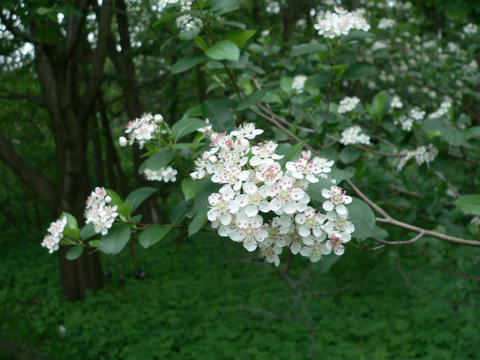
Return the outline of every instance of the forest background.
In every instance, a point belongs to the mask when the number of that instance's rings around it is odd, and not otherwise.
[[[126,283],[118,284],[117,260],[98,257],[96,261],[85,253],[75,266],[62,253],[52,256],[39,245],[49,224],[66,210],[81,218],[85,199],[95,186],[106,186],[125,197],[134,188],[147,185],[159,188],[157,197],[142,207],[143,214],[153,222],[164,222],[183,198],[179,183],[148,183],[136,170],[141,162],[139,149],[119,147],[117,141],[128,121],[149,112],[162,114],[166,122],[173,125],[190,108],[209,99],[227,98],[234,92],[233,85],[210,76],[216,64],[196,64],[187,71],[172,75],[170,67],[187,54],[198,52],[195,42],[183,38],[174,21],[157,22],[168,17],[168,9],[160,15],[157,2],[123,1],[97,3],[90,1],[59,2],[47,1],[5,1],[1,3],[0,112],[0,223],[2,235],[0,257],[0,357],[7,359],[203,359],[304,359],[317,358],[334,359],[477,358],[480,354],[479,304],[480,256],[478,249],[440,242],[428,238],[406,247],[394,247],[371,252],[352,247],[327,273],[316,273],[303,259],[293,259],[288,272],[250,256],[234,243],[205,232],[186,239],[177,229],[149,251],[137,247],[147,279],[133,280],[135,265],[124,250],[122,268]],[[363,59],[374,69],[368,76],[349,85],[332,85],[334,102],[349,94],[368,102],[381,90],[396,89],[403,102],[433,112],[447,95],[455,102],[455,121],[468,127],[479,126],[479,70],[469,72],[470,60],[480,61],[478,32],[473,37],[463,31],[465,24],[480,24],[480,6],[474,1],[369,2],[351,1],[343,5],[349,10],[365,7],[375,39],[362,39]],[[321,40],[313,28],[315,13],[327,8],[321,1],[245,1],[241,2],[239,9],[223,15],[230,22],[242,23],[257,33],[244,45],[253,60],[262,63],[254,76],[263,77],[262,70],[279,80],[277,88],[288,88],[288,79],[310,68],[289,55],[293,46]],[[373,186],[386,187],[378,196],[408,223],[416,222],[441,232],[478,237],[478,229],[460,212],[447,221],[442,216],[442,206],[449,207],[447,183],[435,184],[425,168],[409,169],[418,174],[418,192],[408,200],[395,198],[392,175],[377,170],[376,161],[354,152],[338,157],[356,180],[368,180]],[[473,194],[480,183],[478,151],[460,144],[470,161],[457,165],[460,158],[445,157],[438,167],[461,194]],[[303,116],[298,103],[290,102],[288,116],[302,126]],[[406,233],[389,227],[389,240],[407,240]],[[395,28],[377,28],[381,18],[395,19]],[[269,97],[270,104],[288,103],[279,92]],[[462,49],[441,60],[451,43]],[[70,26],[67,38],[59,27],[68,16]],[[105,283],[102,269],[109,267],[115,275]],[[376,39],[388,45],[385,49],[371,49]],[[289,135],[274,127],[277,140]],[[414,56],[406,50],[408,42],[416,52]],[[50,83],[64,84],[55,89]]]

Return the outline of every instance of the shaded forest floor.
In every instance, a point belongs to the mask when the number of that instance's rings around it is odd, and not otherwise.
[[[246,252],[239,244],[209,235],[202,234],[192,239],[188,239],[172,257],[177,245],[171,236],[147,251],[138,248],[147,280],[133,280],[134,265],[125,252],[122,261],[126,283],[122,285],[117,280],[116,260],[110,259],[110,267],[114,275],[105,288],[96,294],[89,294],[83,302],[69,303],[64,301],[59,285],[58,258],[36,244],[5,243],[0,246],[0,328],[3,341],[0,345],[11,344],[9,349],[0,349],[0,359],[32,359],[41,355],[51,360],[62,359],[77,360],[230,359],[311,359],[313,351],[318,359],[476,359],[480,357],[480,281],[456,276],[432,266],[430,258],[423,255],[419,246],[392,249],[369,254],[350,247],[327,274],[312,273],[306,259],[295,257],[292,263],[291,282],[282,279],[281,272]],[[26,345],[36,348],[28,355],[12,352],[11,347]],[[471,275],[480,275],[478,264],[467,269]],[[427,243],[423,245],[430,251],[436,243]],[[467,248],[466,253],[479,250]],[[314,351],[312,345],[312,334],[315,340]]]

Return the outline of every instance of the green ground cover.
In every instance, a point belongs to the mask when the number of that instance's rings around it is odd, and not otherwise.
[[[133,279],[133,263],[124,256],[124,271],[127,281],[122,286],[114,279],[96,295],[90,294],[84,302],[70,303],[63,301],[58,279],[58,258],[36,244],[26,245],[3,244],[0,250],[0,327],[3,337],[16,344],[33,344],[47,359],[91,360],[210,359],[311,359],[311,329],[296,316],[308,319],[299,302],[294,302],[297,294],[276,269],[255,259],[251,261],[241,245],[207,234],[202,234],[192,240],[187,240],[171,258],[176,246],[171,237],[147,252],[138,249],[148,278],[141,282]],[[315,325],[316,359],[474,359],[480,357],[480,305],[479,282],[455,276],[431,266],[431,260],[422,254],[418,246],[367,253],[350,247],[332,270],[323,275],[303,271],[308,264],[303,258],[293,259],[291,277],[296,282]],[[407,284],[399,270],[399,266],[412,285],[435,296],[456,301],[445,301],[420,293]],[[0,351],[1,358],[21,359]],[[470,273],[480,272],[476,264],[468,269]],[[60,324],[67,329],[63,335],[59,330]],[[111,266],[115,278],[117,271]]]

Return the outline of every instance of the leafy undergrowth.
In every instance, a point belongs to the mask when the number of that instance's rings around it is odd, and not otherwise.
[[[88,360],[213,359],[312,359],[311,329],[296,316],[308,319],[299,302],[295,302],[296,293],[275,268],[258,260],[251,260],[240,245],[209,235],[202,234],[182,245],[177,253],[170,258],[176,247],[171,237],[147,252],[139,250],[147,280],[139,281],[133,279],[133,263],[122,259],[127,282],[121,285],[113,277],[105,288],[95,295],[89,294],[84,302],[69,303],[64,301],[59,287],[58,258],[39,246],[5,246],[1,247],[0,328],[11,342],[29,342],[50,359]],[[315,323],[316,355],[318,359],[467,359],[480,358],[480,282],[457,277],[429,266],[429,260],[416,248],[389,249],[373,253],[366,253],[350,247],[330,271],[323,275],[303,270],[310,265],[302,259],[294,259],[291,273]],[[434,296],[456,301],[444,301],[416,291],[412,285]],[[404,274],[409,277],[412,286],[408,285],[399,270],[399,264]],[[61,324],[67,332],[58,331]]]

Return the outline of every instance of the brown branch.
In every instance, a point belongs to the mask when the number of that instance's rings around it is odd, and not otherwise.
[[[27,94],[15,92],[4,89],[0,89],[0,93],[5,93],[8,95],[0,95],[0,98],[9,100],[10,99],[21,99],[29,101],[34,103],[40,106],[45,107],[45,99],[41,96],[31,94]]]
[[[399,241],[391,242],[376,238],[370,238],[375,241],[384,244],[373,248],[362,248],[363,250],[368,251],[375,251],[383,248],[388,246],[392,246],[405,245],[412,244],[416,242],[425,235],[424,234],[423,230],[422,232],[413,238],[409,240],[405,241]]]
[[[392,184],[389,185],[389,189],[390,188],[399,192],[412,196],[419,198],[423,198],[424,196],[420,194],[406,190],[402,189],[398,187],[392,183]]]

